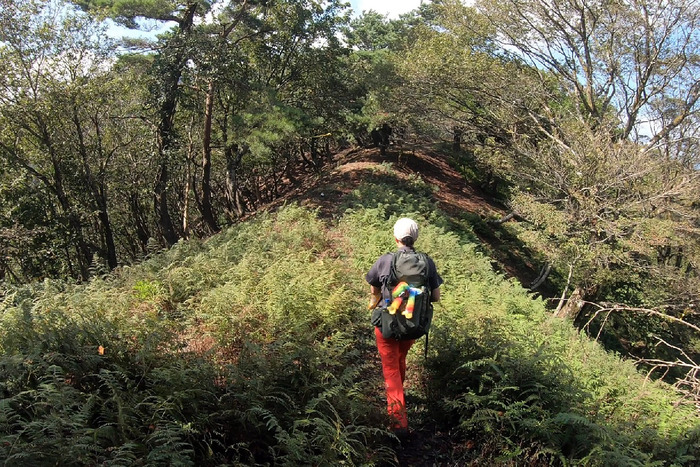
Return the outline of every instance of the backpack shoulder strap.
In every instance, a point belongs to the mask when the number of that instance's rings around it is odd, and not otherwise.
[[[394,281],[396,276],[395,271],[396,260],[396,256],[395,252],[389,252],[386,254],[391,255],[391,259],[389,265],[389,273],[384,279],[382,283],[383,286],[390,289],[390,284]]]
[[[398,283],[398,276],[396,266],[400,251],[396,251],[391,253],[392,257],[390,268],[390,273],[388,278],[388,282],[392,285]]]

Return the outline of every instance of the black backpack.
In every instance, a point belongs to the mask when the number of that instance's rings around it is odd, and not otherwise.
[[[373,316],[373,324],[380,327],[383,337],[401,340],[417,339],[428,333],[431,324],[433,313],[433,307],[431,301],[431,290],[428,282],[429,268],[428,256],[424,253],[411,250],[401,250],[393,254],[390,273],[384,285],[389,291],[393,292],[394,301],[388,305],[377,308]],[[412,313],[405,313],[412,294],[414,303]],[[392,314],[392,304],[394,309]]]

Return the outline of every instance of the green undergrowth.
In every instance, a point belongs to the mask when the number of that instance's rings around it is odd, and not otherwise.
[[[206,241],[185,241],[135,267],[126,267],[82,286],[53,280],[6,290],[0,309],[0,459],[8,465],[395,465],[395,444],[386,430],[382,382],[366,306],[367,288],[362,276],[378,256],[395,248],[390,227],[399,216],[414,216],[422,227],[417,247],[433,256],[443,277],[442,300],[436,307],[428,359],[423,361],[421,343],[412,349],[408,390],[421,407],[408,407],[413,428],[427,437],[448,432],[450,441],[431,450],[433,462],[444,465],[692,465],[699,460],[700,431],[696,408],[678,403],[680,397],[666,385],[645,380],[630,363],[606,352],[564,322],[551,318],[541,301],[534,299],[515,282],[494,272],[467,227],[459,228],[430,202],[430,188],[417,179],[399,181],[389,166],[382,168],[347,198],[337,221],[332,224],[294,204],[234,227]]]

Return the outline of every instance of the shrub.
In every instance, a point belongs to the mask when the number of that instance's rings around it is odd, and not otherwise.
[[[564,322],[551,317],[541,301],[530,296],[520,285],[493,271],[489,259],[478,251],[469,231],[460,230],[428,201],[429,191],[416,180],[410,193],[387,171],[377,174],[353,194],[354,204],[333,226],[318,219],[315,213],[294,205],[231,228],[205,242],[183,243],[142,263],[82,285],[51,281],[6,290],[0,309],[0,457],[6,465],[95,464],[132,465],[284,465],[313,464],[386,465],[394,458],[386,428],[383,393],[366,305],[364,274],[379,255],[395,248],[390,228],[399,216],[414,216],[422,228],[417,247],[433,256],[445,281],[435,315],[428,361],[421,360],[417,348],[411,354],[412,390],[426,410],[411,413],[419,430],[422,424],[452,435],[448,463],[625,465],[650,464],[688,465],[700,458],[698,413],[691,406],[677,405],[678,395],[664,383],[646,381],[630,363],[608,353]]]

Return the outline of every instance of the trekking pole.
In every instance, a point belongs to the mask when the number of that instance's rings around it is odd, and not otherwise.
[[[425,342],[424,355],[424,359],[427,363],[428,352],[429,342],[429,330],[425,335]],[[436,303],[442,308],[440,309],[444,310],[444,306],[442,306],[442,303],[438,302]]]
[[[427,363],[428,352],[429,331],[425,336],[425,344],[424,355],[424,359]]]

